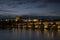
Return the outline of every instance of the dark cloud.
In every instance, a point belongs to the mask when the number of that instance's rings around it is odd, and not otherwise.
[[[60,10],[55,11],[57,10],[50,12],[52,14],[60,15]]]
[[[48,6],[47,3],[46,3],[42,2],[44,3],[40,3],[36,5],[36,8],[44,8]]]
[[[37,1],[43,2],[41,1],[50,2],[60,2],[60,0],[10,0],[13,1],[18,1],[29,2],[33,2],[31,3],[35,2],[39,2]]]
[[[33,3],[38,5],[34,5],[38,8],[41,8],[42,6],[42,8],[47,6],[48,3],[60,3],[60,0],[0,0],[0,4],[5,4],[9,6],[10,7],[14,8],[18,5],[28,4],[29,3],[33,4]]]
[[[60,0],[0,0],[0,14],[1,12],[7,12],[12,14],[18,14],[19,15],[19,14],[21,15],[25,13],[25,14],[28,14],[28,13],[30,14],[31,11],[31,14],[34,14],[34,15],[43,15],[43,14],[46,15],[47,14],[47,15],[60,15],[60,14],[59,14],[60,12],[59,11],[60,10]],[[15,11],[17,11],[16,13]],[[9,9],[9,10],[8,10]],[[59,10],[58,10],[59,9]],[[51,11],[52,10],[52,11]],[[36,14],[35,14],[36,13]]]
[[[17,12],[15,11],[14,11],[3,9],[0,8],[0,12]]]
[[[60,3],[60,0],[48,0],[48,2],[55,3]]]
[[[15,3],[19,4],[30,3],[35,3],[38,2],[36,3],[41,2],[47,3],[45,2],[50,2],[55,3],[53,2],[58,3],[60,3],[60,0],[0,0],[0,4],[7,3],[5,4],[10,3],[15,4]]]

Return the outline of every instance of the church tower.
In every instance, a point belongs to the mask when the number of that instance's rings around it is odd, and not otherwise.
[[[19,21],[20,19],[19,15],[18,17],[17,15],[15,21]]]

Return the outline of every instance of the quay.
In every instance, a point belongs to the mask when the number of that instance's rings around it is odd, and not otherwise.
[[[60,21],[47,21],[39,19],[34,18],[34,19],[29,18],[27,19],[21,18],[17,16],[15,19],[10,19],[0,20],[0,28],[17,28],[26,29],[24,28],[29,29],[51,29],[49,30],[55,29],[53,30],[57,29],[60,29]]]

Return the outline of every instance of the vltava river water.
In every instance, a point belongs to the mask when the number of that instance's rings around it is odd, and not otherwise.
[[[43,30],[45,31],[38,29],[33,29],[35,30],[29,29],[25,30],[27,29],[18,29],[12,28],[14,29],[0,29],[0,40],[60,40],[60,30],[49,30],[49,31],[45,29]]]

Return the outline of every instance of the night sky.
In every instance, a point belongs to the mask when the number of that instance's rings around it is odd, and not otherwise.
[[[60,16],[60,0],[0,0],[0,15],[29,15],[42,16]]]

